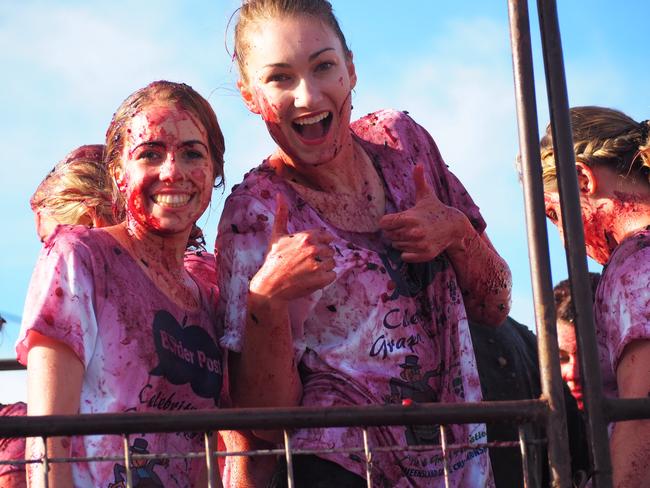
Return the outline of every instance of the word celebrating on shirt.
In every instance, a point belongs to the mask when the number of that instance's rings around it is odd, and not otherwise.
[[[420,469],[399,465],[406,476],[420,478],[436,478],[444,475],[444,467],[442,466],[429,469]],[[487,451],[487,447],[479,447],[470,450],[460,459],[452,463],[449,470],[450,474],[463,468],[467,462],[483,454]]]
[[[153,325],[153,336],[159,363],[149,372],[152,375],[165,377],[171,384],[178,385],[189,383],[192,390],[195,394],[203,398],[213,398],[216,406],[218,405],[223,381],[222,362],[222,355],[219,347],[206,330],[194,325],[183,326],[167,311],[161,310],[156,312]]]
[[[415,352],[414,346],[423,342],[423,340],[420,334],[411,334],[398,337],[387,337],[385,333],[375,339],[369,353],[370,358],[378,356],[384,359],[388,358],[391,353],[398,352],[402,352],[406,349],[413,353]],[[406,311],[402,311],[398,308],[394,308],[387,312],[383,319],[383,327],[391,331],[401,328],[406,328],[414,326],[421,322],[421,315],[417,312],[414,313]]]

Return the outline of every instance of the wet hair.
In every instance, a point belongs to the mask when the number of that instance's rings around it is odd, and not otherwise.
[[[105,159],[111,178],[113,197],[113,212],[118,223],[125,219],[125,205],[124,198],[118,187],[114,177],[116,168],[122,164],[122,156],[128,125],[133,117],[149,105],[160,103],[176,104],[196,116],[207,132],[208,146],[213,165],[213,175],[217,183],[214,188],[223,186],[224,180],[223,170],[224,162],[223,156],[225,150],[224,139],[215,113],[208,101],[187,84],[160,80],[153,82],[130,95],[118,108],[113,117],[106,134],[106,148]]]
[[[247,81],[247,75],[245,67],[245,60],[250,47],[246,34],[252,27],[266,20],[291,17],[308,16],[319,20],[331,28],[340,41],[345,54],[348,58],[352,55],[334,12],[331,3],[326,0],[244,0],[239,10],[239,14],[235,29],[235,44],[234,55],[238,64],[240,75],[243,81]]]
[[[103,158],[105,145],[84,145],[71,152],[51,170],[39,185],[29,201],[32,210],[54,218],[61,224],[77,224],[86,215],[98,217],[108,223],[113,223],[112,202],[111,188]]]
[[[581,162],[591,167],[606,166],[615,171],[618,175],[631,178],[641,178],[650,184],[650,156],[649,121],[637,122],[622,112],[614,109],[594,106],[582,106],[570,108],[570,114],[576,162]],[[546,191],[557,191],[557,180],[551,127],[549,123],[540,144],[544,187]]]
[[[553,289],[557,320],[562,320],[571,323],[575,321],[576,313],[572,301],[570,285],[568,278],[558,283]],[[601,275],[598,273],[589,272],[589,278],[592,294],[592,303],[595,299],[595,294]]]

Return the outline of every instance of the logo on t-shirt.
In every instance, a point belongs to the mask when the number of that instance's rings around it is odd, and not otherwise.
[[[401,251],[390,247],[385,254],[380,254],[383,264],[392,280],[396,285],[392,294],[388,300],[395,300],[398,296],[415,297],[428,287],[433,281],[434,277],[437,273],[446,269],[448,264],[445,258],[441,255],[426,263],[406,263],[401,258]]]
[[[153,335],[159,363],[150,371],[151,375],[162,376],[175,385],[190,384],[192,391],[197,395],[203,398],[213,398],[215,405],[218,405],[223,381],[222,356],[220,348],[206,331],[200,327],[195,325],[185,326],[185,322],[181,325],[168,311],[160,310],[155,313],[153,328]]]

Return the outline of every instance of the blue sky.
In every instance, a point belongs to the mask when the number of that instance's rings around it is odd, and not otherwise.
[[[169,0],[129,2],[123,0],[86,2],[75,0],[0,2],[0,64],[3,74],[0,84],[0,144],[2,148],[0,212],[5,230],[0,241],[0,314],[9,318],[20,316],[33,265],[40,248],[27,200],[52,165],[80,144],[101,143],[113,112],[127,95],[157,78],[190,83],[213,104],[226,138],[226,188],[240,181],[244,172],[260,162],[273,146],[259,118],[248,113],[235,90],[236,70],[224,45],[232,46],[232,30],[226,34],[228,19],[240,1],[230,0],[174,2]],[[517,139],[506,1],[489,0],[428,1],[422,0],[332,0],[334,8],[354,53],[359,81],[352,99],[356,117],[383,107],[406,110],[434,136],[445,159],[481,207],[491,240],[510,265],[514,276],[513,317],[534,328],[522,195],[514,168]],[[559,7],[571,105],[597,104],[619,108],[639,120],[650,117],[649,71],[647,31],[650,3],[640,0],[617,4],[602,0],[564,0]],[[24,373],[2,373],[0,403],[25,398]],[[541,129],[548,120],[536,20],[533,16],[538,104]],[[215,191],[212,206],[201,221],[211,244],[226,192]],[[564,253],[553,228],[550,232],[554,282],[565,278]],[[0,357],[11,357],[19,325],[11,320],[0,335]]]

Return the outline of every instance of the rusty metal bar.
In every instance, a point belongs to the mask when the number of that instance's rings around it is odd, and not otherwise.
[[[0,359],[0,371],[9,371],[22,370],[26,370],[26,367],[21,364],[17,361],[12,359]]]
[[[48,455],[48,448],[47,437],[43,436],[42,438],[43,446],[42,466],[43,474],[43,488],[49,488],[49,471],[50,469]]]
[[[609,421],[631,420],[646,419],[650,418],[650,397],[645,398],[623,399],[617,399],[603,398],[604,417]]]
[[[521,424],[518,428],[519,440],[520,451],[522,463],[523,482],[524,488],[531,488],[530,480],[530,476],[529,469],[530,467],[528,455],[528,450],[526,442],[525,426]]]
[[[481,423],[508,420],[514,423],[542,422],[548,409],[546,400],[519,400],[515,401],[456,403],[420,403],[406,407],[399,405],[379,405],[319,408],[315,407],[230,409],[177,412],[163,415],[159,413],[126,413],[7,417],[0,417],[0,437],[62,436],[108,434],[135,434],[143,432],[175,432],[180,431],[203,432],[207,430],[291,429],[295,428],[400,425],[442,423]]]
[[[445,488],[450,488],[450,470],[447,443],[447,437],[445,425],[441,424],[439,425],[443,462],[444,474]]]
[[[217,481],[217,477],[218,469],[215,463],[215,459],[214,454],[216,449],[214,445],[214,441],[215,435],[211,432],[204,432],[204,438],[206,461],[206,465],[208,481],[208,488],[217,488],[221,486]]]
[[[372,488],[371,469],[372,457],[372,453],[369,444],[368,430],[365,426],[363,429],[363,436],[364,450],[366,461],[366,474],[367,488]]]
[[[584,236],[569,111],[569,107],[556,0],[538,0],[538,5],[548,97],[559,189],[567,263],[573,303],[576,314],[576,329],[586,416],[587,431],[595,474],[594,488],[611,487],[612,481],[607,425],[603,411],[602,383],[593,316],[593,303],[586,258]]]
[[[537,116],[530,29],[527,0],[509,0],[508,5],[518,123],[526,222],[537,333],[543,397],[548,400],[549,414],[547,420],[548,458],[553,487],[568,487],[570,482],[570,457],[568,449],[568,435],[560,370],[549,254],[539,148]]]
[[[287,488],[293,488],[295,485],[294,480],[293,459],[290,444],[290,437],[286,428],[283,432],[284,439],[285,455],[287,470]]]
[[[123,440],[124,460],[126,472],[126,488],[133,488],[132,474],[131,467],[131,457],[128,434],[123,435]]]

